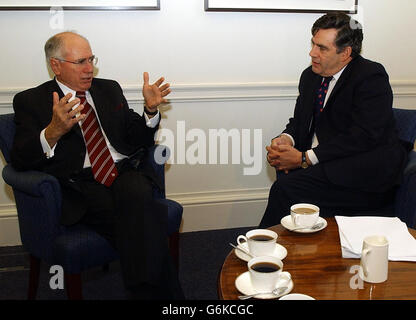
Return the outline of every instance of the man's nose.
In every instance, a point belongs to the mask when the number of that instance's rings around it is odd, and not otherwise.
[[[312,46],[311,51],[310,49],[309,55],[312,57],[316,57],[316,53],[315,46]]]
[[[94,67],[93,63],[87,62],[86,63],[84,66],[83,71],[87,73],[89,73],[93,72],[94,68]]]

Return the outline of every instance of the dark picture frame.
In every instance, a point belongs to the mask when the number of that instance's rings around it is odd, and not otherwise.
[[[97,11],[116,10],[160,10],[160,0],[125,0],[101,1],[105,4],[101,4],[99,0],[45,0],[41,1],[37,0],[0,0],[0,11],[9,10],[49,10],[52,8],[61,8],[64,10],[93,10]]]
[[[285,12],[289,13],[293,12],[300,13],[326,13],[336,11],[344,12],[350,14],[357,14],[358,0],[291,0],[214,0],[204,0],[205,4],[205,11],[222,11],[245,12]]]

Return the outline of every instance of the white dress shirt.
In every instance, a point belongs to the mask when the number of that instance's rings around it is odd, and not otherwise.
[[[336,84],[342,73],[346,67],[345,65],[345,67],[341,69],[338,73],[334,74],[333,77],[329,83],[327,92],[324,103],[324,108]],[[313,165],[314,165],[320,162],[316,156],[316,155],[312,149],[309,149],[307,152],[308,157],[312,164]],[[312,144],[311,148],[314,148],[318,146],[319,142],[317,138],[316,134],[315,132],[312,140]],[[291,139],[293,147],[295,146],[295,142],[292,136],[288,134],[284,133],[283,134],[288,136]],[[323,82],[323,77],[322,80]]]
[[[51,148],[45,137],[46,128],[41,131],[40,136],[40,141],[44,152],[48,158],[54,157],[54,151],[59,141]],[[99,117],[97,115],[97,119],[100,125],[105,140],[114,161],[114,162],[118,162],[128,156],[118,153],[110,143],[100,123]],[[159,121],[160,115],[159,110],[158,113],[152,118],[150,120],[146,113],[144,113],[146,124],[149,128],[155,128]],[[76,92],[60,82],[56,79],[55,79],[60,88],[65,95],[71,92],[72,96],[69,102],[76,98]],[[86,100],[96,112],[95,105],[90,93],[86,90]],[[91,167],[91,165],[87,151],[84,161],[84,168]],[[77,108],[78,104],[77,105],[72,108]],[[80,122],[77,123],[81,126]]]

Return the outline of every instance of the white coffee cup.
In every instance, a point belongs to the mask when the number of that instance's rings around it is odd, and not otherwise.
[[[304,203],[300,203],[291,206],[290,210],[291,214],[292,222],[295,227],[299,227],[308,228],[312,227],[317,221],[319,217],[320,210],[318,206],[312,204]]]
[[[364,281],[372,283],[380,283],[386,281],[388,277],[388,241],[386,237],[381,235],[374,235],[366,237],[363,241],[363,247],[361,257],[361,261],[359,273],[360,276]]]
[[[273,231],[266,229],[253,229],[255,230],[248,231],[245,236],[240,234],[237,239],[237,243],[241,246],[244,242],[243,241],[247,242],[249,253],[255,256],[270,255],[275,251],[276,246],[276,242],[278,235]]]
[[[268,293],[275,289],[279,280],[283,267],[283,262],[276,257],[270,256],[261,256],[250,259],[248,263],[248,268],[253,289],[257,292]],[[265,270],[269,270],[269,272],[265,272]]]

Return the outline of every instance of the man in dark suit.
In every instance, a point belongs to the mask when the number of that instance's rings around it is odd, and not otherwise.
[[[56,77],[52,80],[16,95],[13,104],[15,113],[16,133],[11,156],[13,166],[19,170],[37,169],[58,177],[62,190],[62,211],[61,222],[64,226],[79,223],[88,225],[110,241],[119,253],[125,285],[135,298],[155,298],[182,299],[183,295],[168,250],[167,235],[167,213],[165,208],[152,200],[152,183],[158,183],[151,170],[137,170],[134,164],[138,161],[141,150],[154,144],[154,136],[160,121],[158,106],[166,101],[164,97],[170,93],[169,84],[163,84],[163,77],[150,86],[148,73],[144,73],[143,95],[145,100],[143,117],[130,109],[121,88],[116,81],[93,78],[94,66],[96,59],[91,50],[88,40],[76,33],[64,32],[51,37],[45,44],[46,58]]]
[[[356,212],[380,208],[393,200],[395,186],[400,182],[401,173],[406,162],[406,151],[401,145],[395,131],[395,123],[392,111],[392,92],[387,73],[381,64],[364,59],[360,54],[363,37],[361,26],[347,15],[342,13],[332,13],[323,16],[316,21],[312,28],[312,48],[310,52],[312,65],[303,72],[300,79],[298,96],[293,116],[282,133],[271,141],[271,145],[266,147],[268,163],[277,169],[277,179],[271,188],[267,207],[259,227],[267,227],[280,223],[281,218],[290,214],[290,206],[296,203],[311,203],[320,206],[322,216],[332,216],[337,213],[352,214]]]

